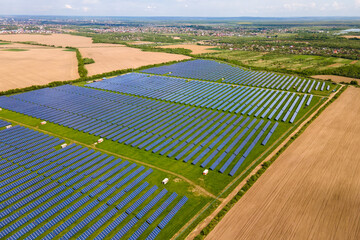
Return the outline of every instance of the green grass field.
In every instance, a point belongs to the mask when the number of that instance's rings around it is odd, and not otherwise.
[[[360,67],[360,61],[341,58],[332,57],[328,57],[308,55],[295,55],[287,54],[267,53],[247,51],[237,51],[224,51],[220,53],[209,53],[202,56],[216,57],[226,59],[239,61],[246,66],[250,67],[254,67],[265,68],[272,71],[276,71],[280,69],[284,70],[288,70],[300,72],[306,70],[315,72],[320,71],[339,68],[345,66],[353,65]]]

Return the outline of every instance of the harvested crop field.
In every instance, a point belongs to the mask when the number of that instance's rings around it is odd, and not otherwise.
[[[146,52],[136,48],[122,47],[116,47],[112,48],[108,47],[106,48],[81,48],[80,50],[83,56],[83,57],[92,58],[95,60],[95,63],[87,65],[88,73],[89,76],[105,72],[108,72],[116,70],[132,68],[136,68],[147,65],[167,62],[174,61],[178,61],[186,59],[190,59],[190,57],[182,55],[172,54],[157,52]]]
[[[355,38],[360,39],[360,36],[343,36],[343,37],[348,39]]]
[[[191,44],[181,44],[179,45],[171,45],[161,46],[161,48],[173,48],[171,49],[177,48],[181,48],[188,49],[192,51],[192,54],[196,54],[209,53],[218,52],[217,50],[213,50],[209,49],[214,47],[212,46],[206,46]]]
[[[360,155],[359,147],[360,141],[360,89],[350,87],[315,120],[298,139],[294,141],[291,145],[276,161],[228,213],[209,235],[207,239],[360,239],[360,214],[358,210],[360,206]]]
[[[46,48],[46,47],[35,45],[24,44],[14,43],[8,43],[4,44],[0,44],[0,50],[12,49],[16,48],[17,49],[37,49],[42,48],[42,49]]]
[[[87,65],[88,73],[89,76],[106,72],[131,68],[136,68],[152,64],[156,64],[174,61],[178,61],[191,58],[183,55],[155,52],[145,52],[135,48],[125,47],[124,45],[116,44],[112,44],[92,43],[92,38],[65,34],[40,35],[30,34],[12,34],[10,35],[0,35],[0,40],[19,42],[25,42],[29,41],[48,45],[52,45],[65,47],[67,46],[79,48],[80,51],[83,57],[94,58],[95,63]],[[0,45],[9,48],[9,45]],[[67,78],[66,81],[72,78]]]
[[[354,81],[354,80],[359,82],[360,84],[360,79],[351,78],[347,77],[332,75],[316,75],[311,77],[313,77],[313,78],[325,80],[331,79],[333,81],[338,83],[343,82],[350,83],[348,82]]]
[[[42,44],[58,46],[64,47],[68,46],[80,48],[81,47],[118,47],[123,46],[118,44],[111,44],[93,43],[91,38],[85,37],[66,34],[54,34],[50,35],[30,34],[10,34],[6,35],[0,35],[0,40],[16,42],[34,42]]]
[[[64,81],[78,78],[77,67],[77,61],[75,52],[64,51],[63,49],[47,48],[38,47],[36,48],[24,48],[26,47],[19,48],[12,45],[1,45],[4,46],[12,46],[11,48],[0,50],[0,74],[3,78],[0,82],[0,91],[4,91],[16,88],[22,88],[34,85],[40,85],[49,83],[55,81]],[[8,51],[12,49],[21,49],[26,51]]]

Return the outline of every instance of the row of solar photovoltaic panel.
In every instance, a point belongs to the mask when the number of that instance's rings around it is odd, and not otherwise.
[[[229,65],[210,60],[195,60],[147,69],[142,71],[145,73],[160,74],[161,75],[166,74],[179,77],[196,79],[214,81],[218,81],[220,80],[225,83],[240,84],[244,85],[275,89],[288,90],[292,87],[297,92],[311,93],[312,90],[318,90],[319,87],[320,81],[304,79],[300,79],[297,77],[293,77],[267,72],[263,72],[247,70],[246,71],[237,67],[233,67]],[[328,85],[327,90],[331,87]],[[319,90],[323,91],[324,87]],[[322,83],[325,86],[325,82]]]
[[[0,128],[11,125],[11,123],[0,119]]]
[[[197,81],[190,81],[189,83],[182,79],[177,79],[159,76],[148,76],[138,73],[125,75],[115,78],[89,84],[87,86],[96,88],[141,96],[178,103],[188,104],[193,106],[202,107],[250,115],[257,117],[272,119],[272,118],[283,102],[289,95],[284,92],[243,87],[232,88],[231,86],[221,84]],[[284,118],[283,121],[287,121],[288,118]],[[308,106],[310,102],[305,103]]]
[[[143,70],[143,72],[163,75],[164,74],[168,74],[173,76],[177,76],[187,78],[191,78],[204,80],[217,81],[223,77],[235,75],[241,75],[245,73],[243,69],[231,67],[230,65],[218,63],[219,62],[204,60],[194,60],[192,61],[182,62],[170,65],[152,68]]]
[[[77,120],[76,115],[69,113],[70,109],[66,108],[62,111],[22,101],[12,98],[0,98],[2,106],[18,112],[57,123],[97,135],[136,147],[171,157],[178,159],[182,159],[186,162],[193,158],[193,165],[201,160],[205,160],[200,166],[205,167],[216,154],[221,155],[221,160],[228,159],[227,155],[231,156],[230,152],[235,150],[235,146],[224,152],[224,146],[228,144],[238,144],[239,139],[235,139],[234,131],[240,123],[241,119],[233,115],[191,108],[184,109],[179,112],[163,112],[165,113],[151,111],[148,117],[139,111],[138,121],[133,121],[124,112],[126,120],[120,124],[116,124],[109,122],[103,122],[82,116]],[[92,108],[91,95],[85,98],[85,95],[67,94],[59,96],[55,92],[63,93],[67,92],[63,90],[49,89],[49,99],[44,99],[35,94],[34,99],[41,102],[56,101],[56,99],[61,99],[66,103],[71,103],[73,108],[78,110],[81,108],[85,110]],[[88,115],[94,117],[103,117],[107,119],[107,115],[103,111],[100,116]],[[81,100],[75,108],[74,105],[77,101],[77,97],[81,97]],[[112,114],[117,110],[113,107],[108,110]],[[95,90],[80,88],[88,93]],[[96,105],[101,109],[107,108],[98,104]],[[16,95],[25,100],[22,96]],[[157,121],[152,120],[157,117]],[[203,148],[206,149],[200,153]],[[75,87],[79,92],[79,88]],[[230,141],[233,139],[237,141]]]
[[[272,76],[270,77],[266,76],[257,78],[253,78],[249,80],[244,79],[230,80],[223,80],[223,82],[228,83],[238,84],[257,87],[266,88],[289,91],[291,88],[298,92],[307,93],[311,93],[312,90],[319,91],[323,91],[326,84],[327,83],[314,80],[306,79],[301,79],[297,77],[293,76],[292,77],[288,76]],[[330,85],[327,85],[327,92],[330,88]]]
[[[32,136],[37,133],[21,126],[17,126],[0,131],[1,157],[6,158],[0,161],[1,176],[0,197],[0,238],[23,238],[26,233],[28,239],[35,239],[41,236],[44,239],[52,239],[63,233],[63,239],[70,239],[86,227],[86,231],[79,236],[80,239],[86,239],[96,231],[108,225],[97,237],[98,239],[107,238],[111,232],[121,236],[128,232],[131,226],[114,233],[113,229],[123,222],[127,221],[127,217],[139,207],[144,205],[146,200],[151,200],[136,215],[136,221],[142,221],[143,217],[160,202],[167,193],[166,189],[161,190],[153,199],[149,198],[159,189],[155,185],[143,193],[149,185],[144,179],[152,172],[151,168],[141,174],[146,169],[142,166],[131,172],[137,165],[124,161],[73,144],[56,151],[51,144],[41,152],[26,147],[38,139],[32,138],[27,138],[27,145],[17,146],[17,142],[24,142],[24,135]],[[175,204],[176,193],[172,193],[145,222],[150,225],[156,221],[155,227],[163,229],[186,202],[187,198],[183,198]],[[162,213],[172,202],[174,206],[170,213],[162,217]],[[141,235],[141,229],[133,230],[132,238],[135,239]],[[109,220],[119,215],[123,218],[115,223]],[[22,156],[26,155],[33,152],[34,156],[19,160]],[[26,154],[19,155],[18,150],[23,150]],[[104,217],[100,218],[100,214],[107,213]],[[123,213],[119,211],[129,206]],[[134,187],[138,188],[131,192]],[[141,186],[136,186],[142,182]]]

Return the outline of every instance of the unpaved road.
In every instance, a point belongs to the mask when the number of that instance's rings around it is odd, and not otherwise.
[[[299,138],[298,137],[228,213],[209,235],[206,239],[360,239],[360,148],[360,89],[349,88],[314,121]]]

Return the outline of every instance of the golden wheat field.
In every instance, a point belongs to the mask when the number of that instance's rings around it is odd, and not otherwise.
[[[117,70],[132,68],[137,68],[143,66],[187,59],[190,59],[190,57],[182,55],[157,52],[149,52],[141,51],[140,49],[127,47],[119,44],[109,44],[93,43],[91,38],[66,34],[39,35],[33,34],[11,34],[9,35],[0,35],[0,40],[19,42],[34,42],[49,45],[60,46],[64,47],[69,46],[78,48],[84,58],[86,57],[94,59],[95,63],[87,65],[88,73],[89,76]]]
[[[87,37],[71,35],[69,34],[53,34],[49,35],[35,34],[7,34],[5,35],[0,35],[0,40],[15,42],[32,42],[49,45],[60,46],[65,47],[67,46],[79,48],[82,47],[112,47],[123,46],[116,44],[111,44],[93,43],[92,39]]]
[[[13,47],[9,48],[10,45],[3,45],[5,48],[0,47],[0,73],[1,77],[0,86],[0,91],[4,91],[16,88],[22,88],[34,85],[41,85],[56,81],[61,81],[70,80],[78,78],[77,65],[77,61],[75,52],[65,51],[62,49],[38,47],[29,46],[29,47],[10,44]]]
[[[186,59],[190,59],[190,57],[182,55],[164,53],[160,52],[146,52],[139,50],[141,49],[126,47],[105,47],[103,48],[80,48],[80,51],[84,57],[90,58],[94,59],[95,63],[87,65],[86,66],[89,76],[106,72],[117,70],[132,68],[137,68],[143,66],[173,61],[178,61]]]

